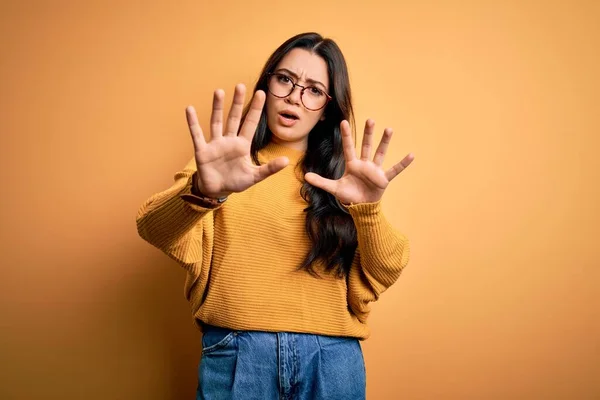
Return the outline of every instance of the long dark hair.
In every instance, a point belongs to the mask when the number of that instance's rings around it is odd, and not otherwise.
[[[332,40],[313,32],[298,34],[287,40],[269,57],[262,70],[253,92],[262,90],[268,93],[268,74],[272,72],[287,53],[296,48],[305,49],[322,57],[327,63],[332,100],[328,104],[324,112],[325,119],[317,123],[309,134],[307,150],[299,166],[303,173],[313,172],[330,179],[338,179],[344,174],[345,166],[341,139],[340,124],[345,118],[354,128],[354,118],[348,72],[344,57],[338,45]],[[304,210],[306,214],[305,228],[312,245],[299,269],[303,269],[318,277],[318,273],[314,268],[314,264],[320,260],[324,265],[326,272],[334,272],[340,277],[347,276],[357,248],[357,238],[356,229],[352,218],[335,197],[329,193],[304,182],[300,194],[309,205]],[[254,162],[259,165],[258,152],[271,141],[272,134],[267,124],[266,110],[264,108],[251,146],[251,155]],[[249,108],[243,112],[244,119]]]

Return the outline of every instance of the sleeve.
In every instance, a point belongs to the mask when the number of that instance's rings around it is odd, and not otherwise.
[[[358,246],[353,264],[348,277],[348,299],[350,308],[362,323],[366,322],[370,309],[370,303],[378,300],[379,296],[393,284],[399,277],[402,271],[409,261],[410,251],[408,239],[403,235],[395,230],[385,218],[381,209],[381,202],[357,204],[349,206],[348,210],[353,218],[357,231]]]
[[[213,228],[213,212],[221,206],[214,208],[204,208],[193,201],[194,196],[191,191],[192,177],[196,169],[193,158],[183,170],[175,174],[174,183],[170,188],[152,196],[144,202],[138,211],[136,219],[138,233],[145,240],[163,252],[183,266],[189,272],[207,260],[203,260],[203,256],[212,257],[212,246],[207,248],[206,244],[212,244]]]

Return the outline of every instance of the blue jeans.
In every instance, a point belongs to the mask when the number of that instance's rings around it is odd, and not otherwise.
[[[295,333],[279,333],[248,331],[235,331],[206,325],[202,339],[202,356],[199,367],[199,382],[196,399],[217,400],[225,399],[230,400],[309,400],[358,400],[365,399],[366,379],[363,355],[358,339]]]

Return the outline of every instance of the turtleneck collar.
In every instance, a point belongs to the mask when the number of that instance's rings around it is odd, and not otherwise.
[[[284,156],[288,158],[290,162],[290,165],[296,165],[301,160],[305,153],[304,151],[299,150],[282,145],[272,141],[259,151],[269,161],[278,157]]]

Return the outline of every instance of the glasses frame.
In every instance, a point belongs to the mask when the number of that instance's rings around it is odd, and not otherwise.
[[[269,93],[278,98],[285,98],[291,95],[295,91],[296,86],[301,88],[300,99],[303,105],[307,110],[314,111],[318,111],[326,107],[328,103],[332,100],[331,96],[323,90],[313,85],[307,86],[303,86],[296,83],[293,78],[287,75],[287,74],[275,72],[267,73],[267,89]],[[325,104],[319,108],[314,109],[307,107],[303,101],[303,97],[304,91],[308,88],[312,88],[310,87],[314,87],[320,90],[325,94],[327,98]],[[270,90],[270,84],[269,86],[270,78],[277,75],[281,75],[286,77],[292,82],[292,87],[290,91],[287,95],[283,96],[279,96],[275,94]]]

